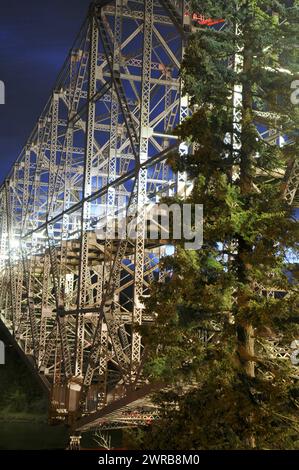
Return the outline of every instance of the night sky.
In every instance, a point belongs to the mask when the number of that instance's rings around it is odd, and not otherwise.
[[[5,178],[11,166],[16,159],[27,139],[47,101],[59,72],[83,21],[87,12],[90,0],[1,0],[0,15],[0,78],[6,85],[6,105],[0,105],[0,183]]]

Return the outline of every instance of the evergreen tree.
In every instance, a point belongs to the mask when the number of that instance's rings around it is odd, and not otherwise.
[[[182,142],[188,142],[192,150],[185,158],[174,153],[168,161],[174,170],[187,172],[194,185],[189,198],[180,198],[180,203],[204,204],[204,245],[200,251],[186,251],[183,242],[176,242],[176,255],[165,259],[163,267],[171,273],[167,282],[154,284],[146,309],[157,314],[157,322],[143,331],[148,355],[146,372],[151,380],[162,380],[170,387],[156,397],[161,416],[152,426],[135,434],[135,445],[145,449],[239,449],[243,448],[278,449],[299,448],[299,371],[283,353],[290,350],[290,343],[299,338],[298,292],[295,274],[290,281],[288,262],[290,255],[298,250],[298,227],[292,209],[283,197],[284,185],[281,176],[298,156],[298,107],[290,103],[291,83],[296,77],[298,62],[298,3],[275,0],[193,1],[194,10],[210,18],[225,18],[227,26],[221,30],[199,27],[192,33],[182,66],[184,86],[194,110],[193,115],[179,126],[177,134]],[[284,144],[280,145],[260,135],[268,129],[283,136]],[[242,85],[242,99],[237,109],[234,105],[233,94]],[[204,331],[209,341],[202,341]],[[233,67],[231,57],[238,58]]]

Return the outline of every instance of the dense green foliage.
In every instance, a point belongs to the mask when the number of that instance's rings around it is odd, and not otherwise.
[[[291,283],[287,273],[289,256],[298,250],[298,227],[291,209],[284,200],[282,180],[276,177],[298,156],[298,107],[290,103],[291,83],[296,77],[298,66],[298,2],[286,8],[285,2],[277,0],[257,0],[229,1],[194,1],[194,10],[213,18],[226,18],[228,27],[219,32],[212,29],[200,28],[192,34],[182,67],[185,90],[195,108],[193,116],[180,125],[177,131],[179,138],[194,147],[186,158],[173,154],[169,162],[175,170],[186,171],[195,184],[191,196],[181,202],[204,204],[204,247],[197,251],[186,251],[183,244],[176,242],[176,256],[165,259],[165,269],[169,269],[170,277],[165,284],[155,283],[146,308],[157,313],[157,323],[143,330],[149,361],[146,372],[151,380],[163,380],[171,388],[157,396],[161,418],[147,430],[134,433],[135,446],[146,449],[239,449],[243,448],[288,449],[299,448],[299,370],[293,367],[289,358],[280,359],[279,348],[290,352],[290,343],[299,337],[298,292],[295,274]],[[263,127],[279,131],[290,139],[284,146],[270,144],[259,137]],[[235,117],[232,94],[235,85],[243,85],[243,96],[240,108],[241,130],[232,125]],[[243,66],[238,68],[229,66],[229,58],[238,52],[243,57]],[[205,329],[210,338],[206,345],[200,340]],[[235,35],[236,25],[240,25],[241,35]]]
[[[0,417],[8,420],[19,415],[20,417],[28,419],[37,415],[44,415],[45,421],[47,420],[47,402],[38,384],[37,384],[28,368],[24,365],[20,358],[11,345],[6,344],[6,364],[0,367]],[[0,339],[3,339],[1,333],[0,334]]]

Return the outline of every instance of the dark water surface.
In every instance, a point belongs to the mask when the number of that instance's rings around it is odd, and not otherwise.
[[[40,422],[25,422],[19,421],[9,422],[0,420],[0,450],[35,450],[66,449],[69,441],[69,430],[64,426],[51,426],[46,423]],[[82,434],[81,446],[86,449],[92,449],[99,448],[95,439],[94,433],[91,432]],[[113,447],[119,447],[121,444],[121,433],[116,431],[111,432],[112,437],[111,442]]]
[[[0,421],[0,450],[35,450],[58,449],[63,449],[67,446],[68,440],[68,433],[66,428],[62,426],[57,426],[53,427],[48,425],[47,423],[33,422],[17,422],[19,421],[12,422]]]

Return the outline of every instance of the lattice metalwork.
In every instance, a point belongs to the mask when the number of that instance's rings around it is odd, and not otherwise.
[[[49,392],[52,420],[67,420],[76,429],[87,429],[95,423],[135,423],[143,416],[152,416],[153,408],[145,399],[154,389],[143,383],[141,368],[144,354],[139,325],[155,320],[150,314],[145,315],[143,301],[148,292],[150,281],[164,276],[158,269],[159,259],[165,248],[162,242],[150,239],[144,232],[144,210],[147,204],[158,201],[162,193],[172,195],[179,181],[165,163],[168,152],[178,146],[172,131],[189,112],[187,98],[183,97],[179,71],[188,33],[192,28],[190,1],[126,0],[102,1],[94,2],[67,59],[48,102],[5,183],[0,190],[0,309],[1,321],[14,338]],[[124,220],[134,225],[135,236],[124,236]],[[139,411],[134,415],[134,403]]]
[[[28,358],[33,362],[36,372],[49,389],[52,419],[73,422],[83,416],[92,422],[97,413],[119,401],[143,389],[140,367],[143,356],[142,340],[138,327],[154,318],[144,314],[143,299],[147,294],[150,281],[159,276],[158,265],[161,248],[160,242],[145,237],[145,207],[162,194],[173,193],[177,180],[165,163],[167,153],[178,143],[171,130],[179,123],[182,108],[179,69],[183,52],[185,15],[182,1],[175,2],[115,0],[93,2],[49,100],[6,182],[0,190],[0,214],[1,222],[0,247],[1,319]],[[116,225],[120,212],[134,225],[136,237],[122,237],[124,227]]]

